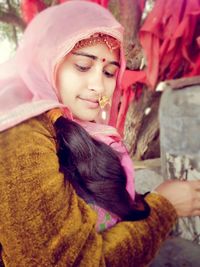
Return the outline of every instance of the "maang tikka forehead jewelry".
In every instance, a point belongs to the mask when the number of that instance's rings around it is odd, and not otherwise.
[[[116,49],[120,48],[120,42],[118,40],[111,36],[101,33],[96,33],[92,35],[89,38],[81,40],[74,46],[73,50],[75,50],[88,46],[92,46],[97,44],[101,44],[103,43],[107,45],[107,46],[111,51]]]
[[[107,105],[111,105],[111,99],[108,97],[104,95],[105,96],[101,96],[101,94],[98,99],[99,104],[101,109],[102,109]]]

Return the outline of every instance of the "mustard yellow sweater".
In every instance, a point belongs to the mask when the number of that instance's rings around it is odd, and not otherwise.
[[[59,168],[53,127],[45,114],[27,121],[0,134],[0,240],[4,265],[10,267],[47,267],[56,266],[63,267],[67,266],[94,267],[102,266],[123,267],[133,266],[138,267],[146,266],[151,260],[176,221],[176,213],[172,205],[164,198],[155,194],[150,194],[145,198],[151,207],[151,214],[148,219],[136,222],[121,222],[109,230],[99,234],[95,230],[96,214],[83,200],[78,197],[70,184],[64,181],[63,174],[59,172]]]

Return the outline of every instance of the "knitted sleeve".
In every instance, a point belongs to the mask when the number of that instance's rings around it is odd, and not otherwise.
[[[59,171],[59,167],[53,128],[45,114],[35,118],[31,119],[4,132],[0,133],[0,233],[1,254],[6,267],[62,267],[79,266],[87,267],[110,266],[114,267],[145,266],[152,258],[172,227],[176,219],[176,212],[168,201],[156,194],[149,194],[146,198],[151,208],[151,214],[148,219],[137,222],[122,222],[100,234],[96,232],[95,227],[97,218],[95,213],[83,200],[78,197],[69,183],[64,180],[63,174]]]

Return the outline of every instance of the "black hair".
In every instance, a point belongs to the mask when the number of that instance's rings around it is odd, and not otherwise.
[[[57,119],[54,125],[58,144],[58,154],[60,165],[60,171],[64,172],[65,179],[69,180],[79,196],[83,198],[87,202],[94,202],[101,207],[117,215],[123,220],[131,221],[134,220],[140,220],[146,218],[150,212],[150,208],[141,195],[137,194],[135,200],[133,201],[126,189],[126,175],[120,161],[120,155],[108,145],[91,137],[84,128],[75,122],[61,116],[61,117]]]

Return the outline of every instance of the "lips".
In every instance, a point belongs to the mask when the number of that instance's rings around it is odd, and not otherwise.
[[[96,103],[100,102],[98,100],[98,99],[89,98],[79,97],[80,99],[91,102]]]
[[[81,96],[77,97],[82,101],[90,108],[98,108],[99,107],[99,103],[98,99],[94,98],[84,97],[79,97]]]

